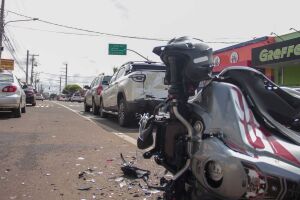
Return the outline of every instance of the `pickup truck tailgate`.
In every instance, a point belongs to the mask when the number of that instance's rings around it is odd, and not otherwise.
[[[144,84],[144,93],[148,98],[163,99],[167,98],[168,92],[168,86],[164,85],[164,81],[165,73],[164,71],[147,71],[147,73],[145,73],[146,77]]]

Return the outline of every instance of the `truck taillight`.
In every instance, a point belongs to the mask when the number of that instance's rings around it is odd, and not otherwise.
[[[144,82],[146,79],[146,75],[144,74],[134,74],[128,77],[131,78],[133,81],[138,82]]]
[[[97,94],[100,95],[103,89],[103,88],[100,84],[97,89]]]
[[[17,88],[17,87],[13,85],[11,86],[7,86],[2,89],[2,92],[13,92],[11,93],[16,92]]]

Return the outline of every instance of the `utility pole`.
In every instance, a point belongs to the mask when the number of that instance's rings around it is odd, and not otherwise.
[[[34,84],[34,88],[38,90],[39,92],[39,88],[37,88],[37,83],[39,82],[39,78],[38,75],[40,74],[36,73],[35,74],[35,79]]]
[[[5,0],[2,0],[1,8],[0,23],[0,67],[1,65],[2,52],[4,48],[3,47],[3,43],[2,45],[3,41],[4,27],[4,10]]]
[[[34,70],[34,57],[36,56],[40,56],[38,55],[32,54],[31,57],[32,55],[32,60],[31,58],[32,63],[31,74],[31,86],[33,84],[33,80]]]
[[[60,94],[62,91],[62,77],[60,75]]]
[[[66,66],[65,79],[65,88],[67,85],[67,80],[68,68],[68,64],[67,63],[65,64]]]
[[[29,50],[27,50],[27,54],[26,65],[26,84],[28,84],[28,74],[29,60]]]

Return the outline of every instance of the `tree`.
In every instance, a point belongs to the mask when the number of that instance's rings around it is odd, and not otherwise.
[[[117,72],[118,68],[117,67],[113,67],[113,74],[115,74]]]
[[[72,94],[78,91],[81,91],[82,89],[79,85],[75,84],[71,84],[69,85],[68,85],[64,88],[62,93],[65,94]]]

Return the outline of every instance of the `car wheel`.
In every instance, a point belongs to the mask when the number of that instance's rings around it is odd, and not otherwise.
[[[90,108],[86,103],[85,101],[84,104],[84,111],[86,112],[90,112]]]
[[[26,113],[26,104],[21,110],[22,113]]]
[[[96,105],[93,99],[92,104],[92,110],[94,115],[98,115],[99,113],[99,109]]]
[[[33,101],[32,106],[36,106],[36,102],[34,102]]]
[[[19,118],[21,117],[21,106],[20,104],[18,108],[13,110],[13,113],[14,117]]]
[[[118,117],[119,125],[123,127],[124,127],[128,126],[130,117],[130,113],[127,110],[127,108],[126,103],[124,99],[121,99],[118,106]]]
[[[101,118],[106,118],[107,117],[107,113],[104,112],[103,101],[102,100],[100,101],[99,114]]]

